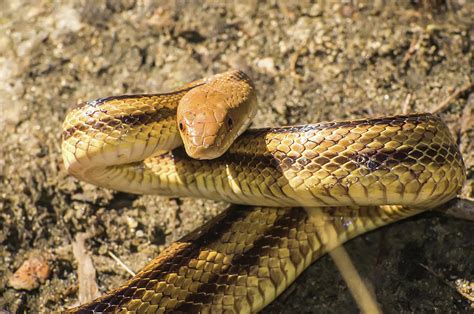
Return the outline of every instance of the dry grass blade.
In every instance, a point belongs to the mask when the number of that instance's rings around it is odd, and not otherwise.
[[[132,276],[134,276],[137,274],[131,270],[128,266],[119,259],[116,255],[109,251],[108,253],[110,257],[116,261],[120,266]]]

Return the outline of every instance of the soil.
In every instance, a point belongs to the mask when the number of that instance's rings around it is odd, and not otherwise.
[[[167,91],[189,81],[233,68],[243,68],[255,81],[259,95],[259,111],[253,127],[313,123],[319,121],[431,111],[444,102],[440,115],[456,136],[466,164],[468,179],[462,195],[472,198],[474,185],[474,132],[473,128],[474,100],[472,87],[456,94],[457,90],[473,81],[474,2],[468,1],[403,1],[393,4],[382,1],[344,1],[340,3],[298,1],[293,4],[253,1],[171,1],[167,4],[145,0],[96,1],[19,1],[0,1],[0,223],[0,310],[23,313],[60,311],[77,303],[77,264],[73,256],[71,243],[77,233],[86,232],[91,236],[86,243],[97,272],[97,282],[102,293],[130,277],[107,253],[112,252],[136,272],[168,244],[202,224],[224,208],[225,204],[202,200],[129,195],[95,187],[74,179],[65,172],[61,157],[61,124],[69,108],[78,102],[109,95]],[[451,286],[457,278],[473,280],[474,264],[473,223],[433,212],[429,212],[359,237],[345,246],[361,274],[372,287],[385,313],[416,312],[456,313],[468,311],[472,305]],[[312,266],[264,312],[358,313],[358,309],[332,261],[326,256]],[[7,285],[9,276],[32,254],[49,255],[50,274],[47,280],[31,291],[13,289]]]

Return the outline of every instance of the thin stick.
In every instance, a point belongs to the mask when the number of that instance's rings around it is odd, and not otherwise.
[[[473,85],[470,81],[459,88],[452,94],[438,105],[433,111],[432,109],[432,113],[438,113],[442,111],[447,108],[450,103],[457,98],[462,94],[473,87]]]
[[[403,114],[407,114],[408,112],[408,108],[411,100],[412,94],[410,93],[408,93],[403,104],[402,105],[402,112]]]
[[[457,279],[454,284],[449,281],[442,276],[431,269],[427,266],[421,263],[418,264],[421,266],[436,278],[448,286],[454,289],[462,296],[472,302],[474,302],[474,294],[471,289],[473,289],[471,287],[472,283],[468,280],[464,279]],[[472,308],[472,303],[471,306]]]
[[[326,223],[334,220],[327,213],[317,214],[313,215],[315,209],[310,207],[305,207],[311,219],[315,219],[314,223],[319,225],[327,234],[325,246],[330,250],[328,254],[330,255],[346,283],[354,299],[362,313],[375,314],[383,313],[382,312],[378,305],[375,295],[370,291],[368,287],[362,279],[357,271],[344,247],[341,244],[335,226],[331,223]]]
[[[109,256],[115,260],[123,269],[133,276],[137,275],[125,264],[115,255],[110,251],[108,251]]]
[[[346,283],[354,299],[358,305],[362,313],[367,313],[374,314],[382,312],[376,301],[376,299],[360,276],[343,246],[339,246],[329,252],[329,254],[333,260]]]
[[[305,50],[306,48],[306,44],[304,44],[300,46],[290,57],[289,64],[290,62],[290,74],[296,78],[296,79],[301,80],[302,78],[302,76],[297,73],[296,70],[297,63],[301,55]]]
[[[421,31],[418,36],[419,37],[414,37],[411,42],[410,46],[404,57],[402,61],[402,65],[404,68],[413,55],[419,48],[422,42],[424,33]]]
[[[435,209],[436,210],[459,219],[469,220],[470,221],[474,221],[474,198],[466,196],[461,196],[448,202],[440,206]]]

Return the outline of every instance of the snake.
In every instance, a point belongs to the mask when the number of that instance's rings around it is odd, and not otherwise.
[[[448,128],[437,115],[422,113],[301,125],[252,129],[248,127],[257,107],[256,88],[248,76],[238,69],[191,82],[168,93],[112,96],[84,102],[78,105],[68,113],[63,124],[62,153],[66,170],[78,179],[103,187],[136,194],[157,194],[162,196],[206,198],[232,203],[226,210],[181,239],[171,244],[131,279],[97,299],[69,310],[73,313],[115,312],[120,313],[209,312],[258,312],[280,295],[307,267],[320,257],[348,240],[366,232],[443,204],[458,194],[466,178],[462,156]]]

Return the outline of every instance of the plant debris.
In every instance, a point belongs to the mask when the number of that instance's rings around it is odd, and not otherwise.
[[[50,275],[50,270],[48,258],[45,254],[41,254],[36,253],[32,253],[30,257],[22,263],[22,265],[16,270],[14,274],[9,277],[8,284],[13,288],[17,290],[32,290],[38,288],[40,284],[44,283]]]

